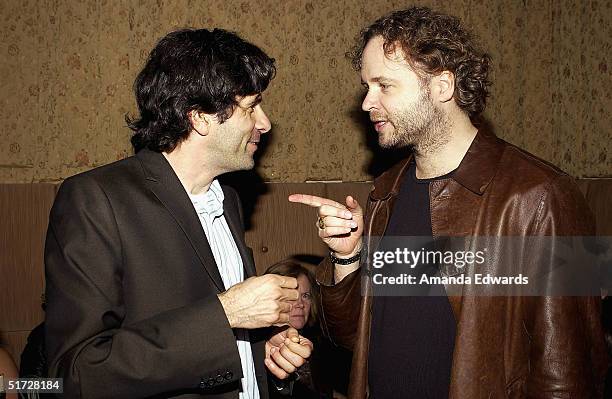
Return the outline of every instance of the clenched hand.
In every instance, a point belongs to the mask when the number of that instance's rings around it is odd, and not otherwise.
[[[278,326],[288,323],[291,305],[288,301],[298,300],[299,293],[297,289],[298,284],[296,279],[292,277],[270,274],[258,277],[253,277],[233,286],[226,291],[218,295],[231,327],[251,329],[273,326]]]
[[[303,365],[310,356],[313,349],[313,345],[311,341],[300,335],[296,329],[291,327],[287,327],[272,337],[266,342],[265,349],[265,364],[269,371],[279,379],[285,379],[299,367]]]

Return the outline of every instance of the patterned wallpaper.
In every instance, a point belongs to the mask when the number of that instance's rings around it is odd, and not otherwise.
[[[125,127],[124,114],[136,110],[130,85],[155,41],[169,31],[181,27],[221,27],[239,32],[277,59],[279,73],[264,97],[264,106],[274,125],[257,170],[264,180],[288,182],[311,180],[334,180],[357,181],[370,179],[384,158],[372,143],[374,138],[360,110],[362,91],[358,77],[343,56],[359,29],[385,12],[417,3],[429,5],[459,16],[471,25],[493,57],[495,67],[492,97],[485,117],[497,134],[578,176],[612,176],[610,112],[612,103],[612,65],[608,67],[612,35],[612,1],[563,0],[425,1],[414,2],[379,0],[270,0],[134,1],[4,0],[0,3],[0,33],[1,37],[0,78],[2,105],[0,109],[0,183],[54,181],[129,155],[129,130]]]

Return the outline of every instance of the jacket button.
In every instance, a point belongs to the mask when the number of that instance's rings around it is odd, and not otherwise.
[[[208,379],[207,384],[210,388],[211,387],[215,385],[215,381],[212,377]]]
[[[233,373],[231,371],[227,371],[225,374],[225,379],[227,380],[231,380],[233,376]]]
[[[263,253],[267,253],[268,251],[268,247],[264,246],[262,246],[261,250]]]
[[[199,388],[202,389],[206,388],[207,384],[206,386],[206,380],[205,382],[204,378],[202,378],[200,379]]]
[[[220,374],[216,376],[216,383],[220,383],[219,384],[223,382],[224,379],[222,375]]]

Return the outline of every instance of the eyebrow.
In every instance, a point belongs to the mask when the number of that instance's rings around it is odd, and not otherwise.
[[[392,83],[396,82],[396,80],[382,76],[378,76],[371,79],[371,82],[380,83]],[[361,84],[363,85],[367,85],[367,82],[364,82],[362,79]]]
[[[247,108],[252,107],[254,107],[260,103],[261,103],[262,99],[262,95],[260,94],[258,94],[251,102],[247,104]]]

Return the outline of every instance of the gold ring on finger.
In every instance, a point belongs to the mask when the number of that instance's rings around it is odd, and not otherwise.
[[[325,225],[324,218],[320,217],[319,216],[317,224],[320,229],[325,229]]]

